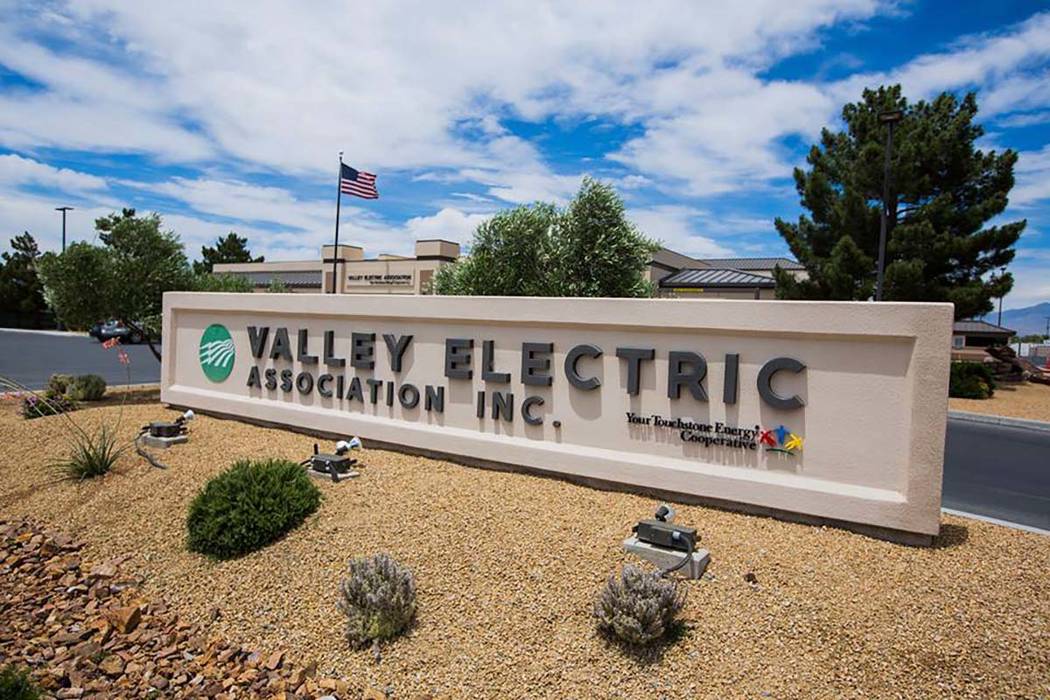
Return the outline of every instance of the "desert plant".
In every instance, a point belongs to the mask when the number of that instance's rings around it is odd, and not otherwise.
[[[274,541],[303,522],[320,505],[320,492],[300,465],[287,460],[271,459],[263,461],[242,460],[209,481],[192,501],[187,519],[188,549],[219,559],[229,559],[258,549]]]
[[[46,392],[48,396],[60,396],[66,394],[68,388],[74,377],[68,374],[54,373],[50,377],[46,386]]]
[[[990,369],[982,363],[976,362],[952,362],[950,370],[949,396],[956,398],[979,399],[988,399],[994,394],[994,377]]]
[[[415,613],[415,582],[411,571],[388,555],[380,553],[370,557],[356,558],[350,562],[348,576],[340,583],[337,607],[347,618],[347,638],[352,646],[361,646],[371,642],[392,638],[406,628]]]
[[[19,392],[21,396],[21,415],[26,419],[30,419],[61,414],[76,410],[77,406],[75,402],[63,394],[53,395],[49,393],[43,395],[27,390]]]
[[[126,442],[122,444],[117,435],[116,429],[110,428],[107,424],[103,424],[94,432],[74,433],[72,437],[73,446],[68,458],[56,464],[70,478],[80,480],[102,476],[109,472],[129,446]]]
[[[80,375],[74,378],[68,383],[67,390],[68,396],[75,401],[97,401],[102,399],[106,391],[106,382],[101,376],[94,374],[88,374],[86,375]]]
[[[677,624],[677,615],[685,605],[685,592],[677,587],[674,582],[660,577],[658,573],[644,571],[628,564],[618,576],[614,574],[609,577],[594,606],[594,610],[599,630],[628,644],[642,646],[658,641],[674,630]]]
[[[29,675],[25,670],[9,665],[0,670],[0,697],[4,700],[37,700],[42,697],[40,691],[32,681]]]

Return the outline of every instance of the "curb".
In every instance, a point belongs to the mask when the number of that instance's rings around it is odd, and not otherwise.
[[[1001,416],[960,411],[949,411],[947,418],[966,422],[977,423],[1050,432],[1050,422]]]

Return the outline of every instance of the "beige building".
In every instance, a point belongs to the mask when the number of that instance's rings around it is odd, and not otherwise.
[[[315,260],[227,264],[215,264],[214,273],[246,277],[254,286],[256,291],[265,291],[274,283],[281,283],[291,292],[311,293],[332,292],[333,261],[337,272],[336,292],[347,294],[375,293],[396,294],[427,294],[435,272],[440,266],[457,260],[460,254],[459,243],[437,239],[416,240],[414,256],[404,256],[381,254],[374,258],[366,258],[362,246],[340,245],[336,256],[333,245],[323,245],[320,258]]]
[[[806,276],[805,268],[796,261],[780,257],[752,258],[692,258],[662,247],[654,255],[649,267],[649,279],[656,284],[658,297],[681,298],[774,299],[775,295],[774,269],[778,267],[798,277]]]
[[[656,285],[658,297],[686,298],[773,299],[775,287],[773,271],[777,266],[799,277],[806,274],[803,265],[786,258],[738,258],[726,259],[694,258],[662,247],[653,256],[648,268],[648,278]],[[435,272],[440,266],[456,261],[461,253],[459,244],[441,239],[416,240],[414,257],[383,254],[366,259],[364,248],[352,245],[340,245],[335,263],[338,273],[336,288],[337,293],[429,294]],[[264,291],[277,281],[292,292],[325,293],[332,291],[333,245],[325,245],[318,260],[228,264],[216,264],[215,273],[244,276],[255,286],[256,291]]]

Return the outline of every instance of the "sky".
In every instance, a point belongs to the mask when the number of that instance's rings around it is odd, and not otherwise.
[[[394,2],[130,2],[114,0],[0,2],[0,237],[4,241],[28,229],[47,251],[61,247],[61,217],[54,207],[69,205],[68,240],[94,240],[93,219],[126,206],[158,213],[182,238],[191,257],[230,229],[248,237],[251,250],[272,260],[314,258],[333,235],[339,150],[350,165],[377,174],[380,200],[343,199],[341,241],[364,245],[367,253],[410,253],[417,237],[468,241],[475,226],[496,210],[538,200],[566,203],[586,174],[611,182],[625,199],[630,216],[646,234],[687,255],[718,257],[789,254],[772,223],[777,216],[793,220],[802,213],[791,175],[824,127],[839,128],[842,104],[860,99],[864,87],[899,81],[910,101],[976,90],[985,133],[981,148],[1019,152],[1009,209],[995,222],[1028,219],[1011,269],[1017,281],[1003,308],[1019,308],[1050,299],[1050,4],[1031,1],[735,0],[731,2]]]

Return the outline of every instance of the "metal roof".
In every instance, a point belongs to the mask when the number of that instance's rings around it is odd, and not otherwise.
[[[231,273],[221,273],[245,278],[256,287],[267,287],[273,280],[278,280],[288,287],[293,288],[322,288],[322,273],[319,271],[266,271]]]
[[[701,258],[700,262],[719,268],[730,268],[740,270],[772,270],[776,265],[786,270],[805,270],[804,266],[796,261],[782,257],[760,257],[756,258],[724,258],[720,259],[710,258]]]
[[[953,323],[953,332],[963,334],[993,334],[1014,335],[1016,331],[981,320],[971,319],[958,320]]]
[[[693,287],[716,288],[775,288],[775,282],[771,277],[744,272],[738,269],[720,268],[704,268],[702,269],[685,269],[661,279],[659,283],[661,287]]]

